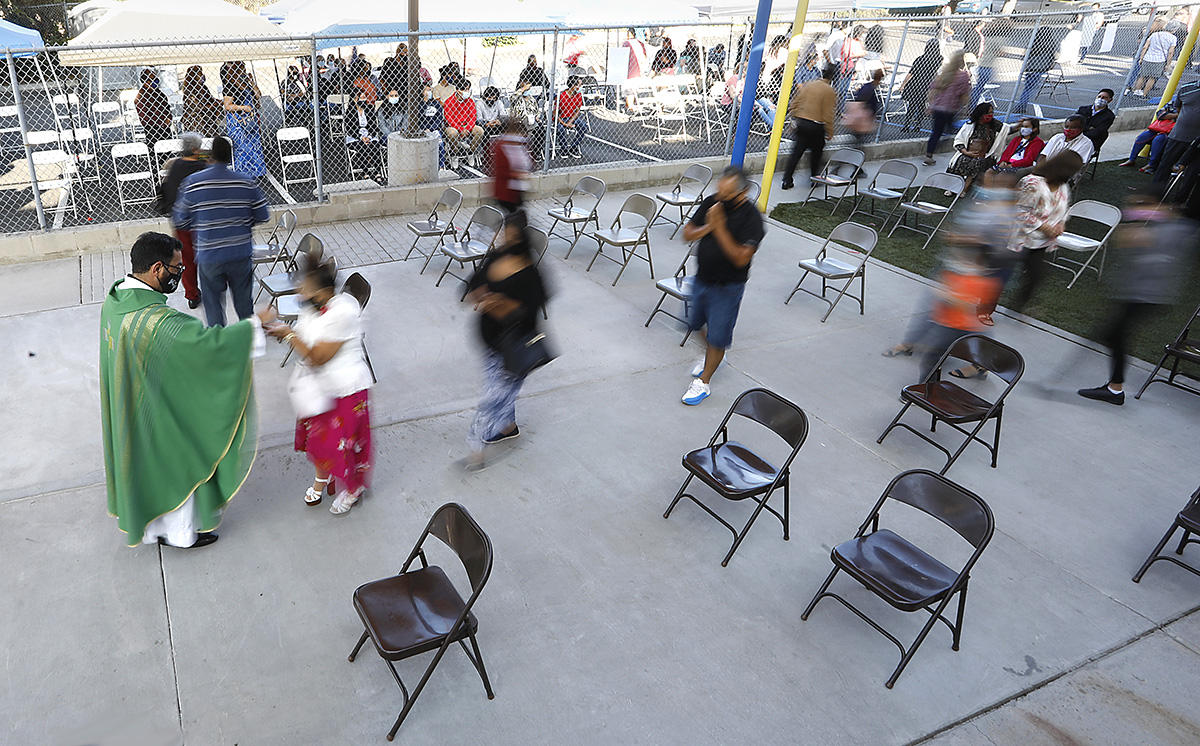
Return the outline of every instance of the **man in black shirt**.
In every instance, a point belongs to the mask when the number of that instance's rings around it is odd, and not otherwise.
[[[698,268],[689,305],[690,313],[689,326],[694,331],[706,326],[706,357],[692,369],[693,380],[682,399],[683,404],[697,405],[710,395],[710,378],[721,362],[730,344],[752,259],[765,233],[762,218],[755,204],[747,199],[748,180],[741,168],[731,165],[721,174],[716,194],[704,199],[684,228],[684,241],[699,241],[696,251]]]

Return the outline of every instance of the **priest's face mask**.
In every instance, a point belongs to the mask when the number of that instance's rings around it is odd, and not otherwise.
[[[177,290],[181,280],[184,269],[181,253],[176,252],[170,265],[160,263],[155,274],[155,278],[161,292],[168,295],[173,293]]]

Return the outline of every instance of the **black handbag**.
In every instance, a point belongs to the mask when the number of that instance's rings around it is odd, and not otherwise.
[[[505,369],[515,377],[523,378],[533,371],[551,362],[556,356],[552,349],[545,333],[537,330],[525,331],[512,327],[500,337],[499,346]]]

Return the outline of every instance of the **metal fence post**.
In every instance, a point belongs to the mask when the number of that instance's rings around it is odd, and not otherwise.
[[[1141,50],[1141,45],[1139,44],[1135,47],[1131,57],[1129,69],[1125,76],[1125,82],[1120,88],[1116,101],[1113,108],[1119,110],[1127,89],[1132,89],[1132,87],[1137,81],[1131,79],[1133,70],[1140,62],[1139,57]],[[1140,41],[1143,43],[1149,34],[1149,29],[1157,15],[1152,9],[1147,15],[1147,21],[1142,33]],[[1184,64],[1187,62],[1181,60],[1176,64]]]
[[[548,63],[550,67],[550,90],[546,92],[548,105],[547,114],[546,129],[543,146],[543,173],[547,173],[549,169],[551,146],[551,138],[553,134],[553,129],[556,125],[556,83],[558,44],[558,30],[556,26],[553,37],[551,58]]]
[[[1015,82],[1012,94],[1009,100],[1005,116],[1005,120],[1009,119],[1013,113],[1013,109],[1022,86],[1024,85],[1025,72],[1037,33],[1040,28],[1043,16],[1040,11],[1032,31],[1028,45],[1026,46],[1020,69]]]
[[[729,157],[731,153],[735,127],[740,115],[740,110],[745,91],[743,86],[742,95],[734,96],[729,92],[732,102],[726,140],[723,152],[723,157]],[[742,56],[743,64],[748,57],[748,47],[751,42],[751,24],[748,20],[744,28],[743,43],[738,46],[738,53]],[[733,69],[740,82],[744,82],[744,74],[741,66],[737,64],[738,57],[734,56]],[[732,48],[727,51],[727,56],[733,52]],[[756,95],[756,91],[751,94]]]
[[[311,36],[310,65],[311,99],[313,118],[314,146],[314,173],[316,184],[316,197],[318,202],[324,202],[323,185],[322,148],[323,130],[322,126],[319,93],[319,77],[316,47],[316,38]]]
[[[26,160],[28,168],[39,225],[41,230],[47,230],[47,224],[38,183],[36,171],[32,158],[32,152],[28,140],[28,128],[23,103],[11,50],[6,48],[6,60],[14,97]]]
[[[882,119],[879,126],[876,131],[875,143],[880,142],[883,126],[887,120],[887,115],[889,111],[899,66],[900,66],[903,52],[910,23],[910,19],[906,18],[904,24],[898,50],[889,83],[888,94],[883,109]]]

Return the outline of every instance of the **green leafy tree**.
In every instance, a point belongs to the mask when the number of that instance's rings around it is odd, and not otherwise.
[[[22,0],[0,0],[0,17],[12,23],[38,31],[47,45],[65,44],[68,39],[66,16],[68,6],[66,2],[55,3],[37,2],[29,2]]]

